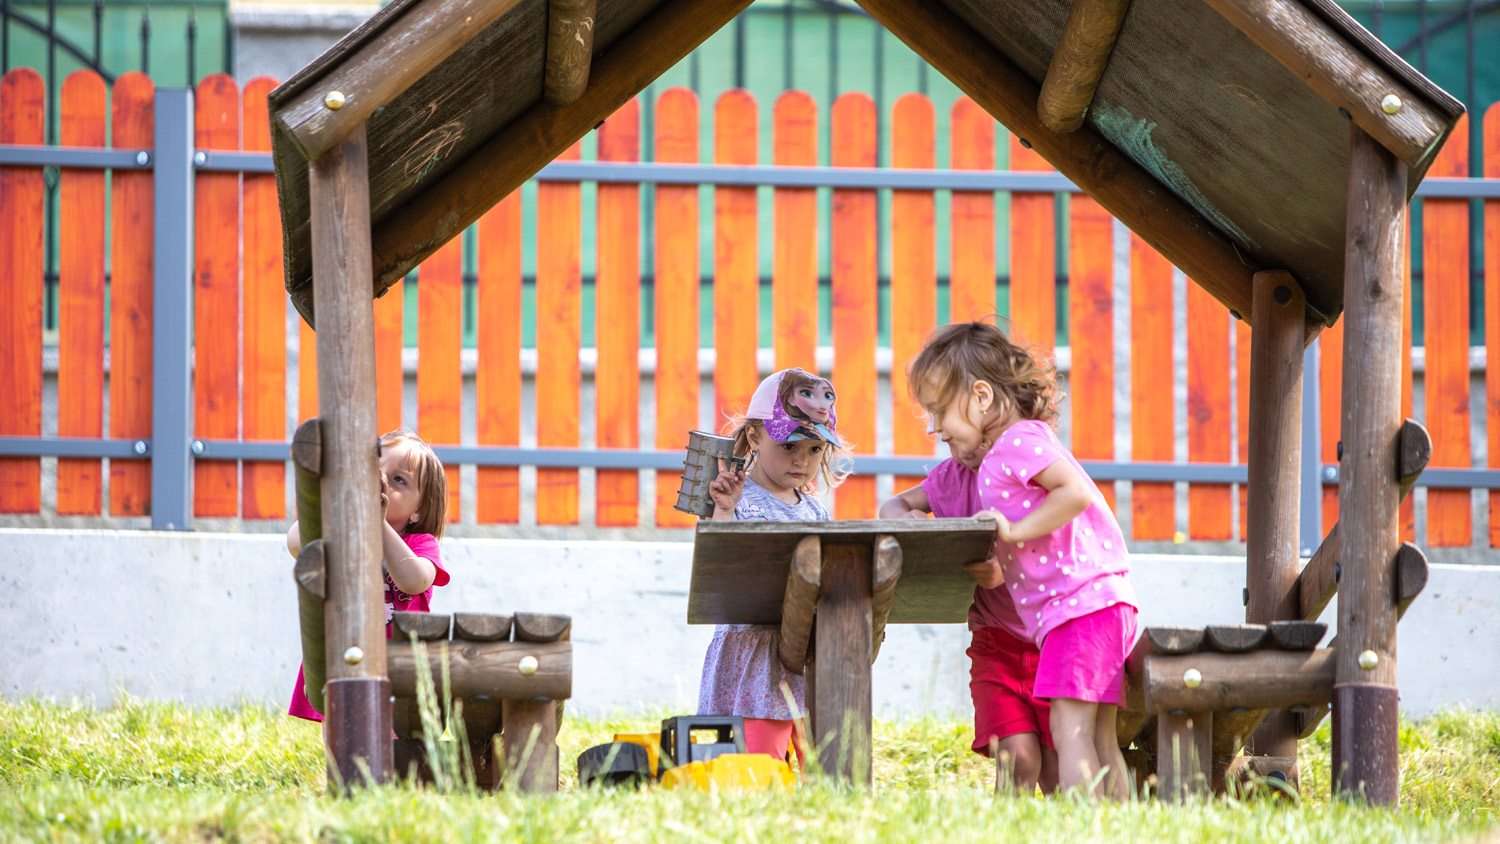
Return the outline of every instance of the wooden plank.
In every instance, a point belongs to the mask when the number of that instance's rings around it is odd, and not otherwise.
[[[548,0],[548,24],[543,95],[545,102],[555,106],[565,106],[576,102],[588,85],[594,44],[596,0]]]
[[[1251,350],[1253,345],[1252,331],[1247,320],[1236,319],[1235,325],[1236,417],[1236,463],[1247,466],[1249,458],[1249,395]],[[1238,484],[1238,503],[1239,535],[1241,542],[1246,542],[1248,535],[1248,487],[1244,484]]]
[[[59,171],[58,208],[58,436],[96,438],[103,434],[105,262],[105,175],[103,171],[63,168]],[[60,141],[64,147],[105,147],[107,95],[104,79],[89,69],[71,73],[62,84],[59,107]],[[102,507],[101,460],[58,458],[56,512],[60,515],[98,515]]]
[[[418,348],[420,364],[417,373],[418,431],[427,442],[436,445],[460,445],[462,401],[461,349],[462,335],[462,274],[463,238],[455,238],[422,263],[418,277]],[[445,465],[448,495],[447,521],[452,524],[461,521],[459,465]]]
[[[513,622],[511,615],[464,612],[453,613],[453,639],[483,642],[509,640]]]
[[[1108,61],[1131,0],[1073,0],[1060,37],[1041,87],[1037,108],[1042,123],[1054,132],[1066,133],[1076,131],[1082,124]]]
[[[746,409],[759,381],[756,359],[759,321],[759,276],[757,188],[717,186],[714,190],[715,238],[713,300],[716,359],[714,375],[716,423]],[[752,165],[757,164],[758,116],[755,98],[745,89],[733,89],[722,94],[715,105],[714,128],[715,143],[714,162],[720,165]]]
[[[840,434],[858,453],[875,453],[876,386],[875,354],[878,300],[877,197],[875,190],[837,189],[833,190],[832,251],[832,324],[835,355],[832,379],[840,401]],[[861,92],[848,92],[836,99],[831,111],[831,164],[835,167],[876,167],[877,117],[873,100]],[[848,478],[835,495],[834,517],[841,519],[871,518],[876,511],[874,476]]]
[[[238,439],[240,435],[240,232],[241,220],[240,173],[231,172],[197,172],[194,185],[194,398],[194,436],[209,439]],[[195,91],[195,144],[197,149],[238,151],[240,146],[240,104],[238,86],[228,74],[206,75]],[[195,461],[193,469],[194,516],[204,517],[233,517],[239,515],[238,486],[239,467],[235,461]]]
[[[817,372],[815,355],[818,342],[818,216],[816,188],[776,187],[774,191],[773,238],[773,311],[775,366],[780,369],[797,366],[811,372]],[[788,91],[777,97],[773,117],[773,161],[778,166],[816,166],[818,149],[817,104],[805,91]]]
[[[1484,202],[1484,216],[1485,341],[1487,352],[1486,379],[1486,423],[1489,469],[1500,468],[1500,200],[1489,199]],[[1483,130],[1483,174],[1485,178],[1500,179],[1500,102],[1489,107],[1484,117]],[[1488,497],[1489,545],[1500,548],[1500,490],[1490,490]]]
[[[579,352],[581,341],[581,186],[577,183],[544,182],[537,189],[538,248],[537,253],[537,369],[536,382],[537,442],[540,447],[576,447],[580,444],[579,423],[581,410]],[[541,468],[537,469],[537,524],[577,524],[579,517],[579,473],[577,469]],[[577,161],[582,149],[577,143],[558,157],[561,161]]]
[[[1010,335],[1019,342],[1040,347],[1049,355],[1055,345],[1056,316],[1055,198],[1049,193],[1015,191],[1011,195]],[[1010,169],[1024,172],[1051,171],[1052,167],[1036,152],[1015,136],[1010,137]]]
[[[657,364],[654,386],[656,401],[656,448],[674,450],[683,449],[688,433],[698,427],[698,409],[699,229],[698,187],[660,184],[656,188],[656,269],[654,299]],[[656,104],[655,161],[676,163],[698,163],[698,102],[695,94],[687,88],[672,88],[663,93]],[[656,524],[661,527],[690,527],[697,519],[674,508],[681,474],[676,470],[659,470],[656,474]]]
[[[0,435],[38,437],[42,432],[42,364],[44,188],[43,167],[26,168],[0,166],[0,293],[0,378],[7,386],[8,400],[0,403]],[[39,74],[28,68],[17,68],[0,77],[0,144],[43,144],[44,85]],[[38,513],[41,508],[40,458],[0,458],[0,513]]]
[[[1296,705],[1315,705],[1328,702],[1332,698],[1337,648],[1325,648],[1307,652],[1272,650],[1262,650],[1246,654],[1202,653],[1175,656],[1153,655],[1145,659],[1145,698],[1147,711],[1200,710],[1222,711],[1234,707],[1257,709],[1283,709]],[[1185,680],[1188,670],[1198,671],[1198,684],[1191,686]]]
[[[825,558],[830,543],[861,545],[870,549],[880,534],[894,535],[902,550],[902,570],[890,610],[889,623],[958,623],[966,619],[974,582],[960,567],[965,563],[984,559],[993,540],[993,529],[985,530],[986,522],[967,519],[859,520],[817,522],[701,521],[696,528],[693,569],[690,582],[687,623],[725,623],[780,624],[790,566],[799,540],[808,535],[822,535]]]
[[[927,335],[936,327],[936,247],[935,200],[933,191],[892,191],[891,206],[891,275],[890,306],[892,359],[891,386],[893,447],[896,454],[923,455],[933,452],[922,408],[911,396],[904,366],[923,348]],[[898,98],[892,112],[891,167],[930,170],[935,167],[935,113],[931,100],[921,94],[911,93]],[[895,476],[895,489],[904,490],[919,484],[922,476]]]
[[[1114,338],[1113,219],[1092,198],[1081,194],[1070,197],[1069,287],[1072,364],[1069,376],[1072,419],[1072,442],[1075,455],[1081,460],[1114,460]],[[1116,506],[1116,485],[1112,482],[1099,482],[1099,488],[1112,511]]]
[[[599,448],[639,448],[640,326],[639,186],[632,184],[603,184],[598,184],[596,341],[598,357],[595,379],[596,401],[596,440]],[[596,477],[596,525],[603,527],[634,527],[639,521],[639,471],[600,469]],[[598,132],[598,161],[638,162],[640,146],[640,102],[634,98],[608,119]]]
[[[818,610],[815,621],[817,658],[811,668],[815,672],[816,708],[813,712],[813,740],[824,772],[835,781],[869,785],[872,765],[871,724],[872,707],[871,692],[871,549],[870,545],[830,544],[824,548]]]
[[[801,538],[796,544],[789,567],[781,613],[780,636],[778,643],[778,658],[787,671],[802,675],[808,659],[808,649],[821,579],[821,541],[818,536],[810,535]]]
[[[1138,235],[1131,233],[1131,400],[1132,460],[1168,462],[1173,460],[1172,265]],[[1131,495],[1133,540],[1170,540],[1175,532],[1175,493],[1173,483],[1149,482],[1132,482]]]
[[[1189,284],[1187,290],[1187,386],[1188,462],[1229,463],[1231,458],[1230,327],[1232,320],[1217,301],[1197,284]],[[1189,539],[1224,541],[1233,537],[1232,513],[1233,491],[1230,484],[1193,483],[1188,486],[1188,535]]]
[[[481,695],[527,700],[537,697],[549,698],[547,708],[554,709],[551,700],[568,698],[572,692],[573,645],[569,642],[542,643],[494,641],[490,642],[470,642],[446,649],[451,691],[455,698]],[[392,639],[387,647],[387,662],[392,694],[398,697],[415,696],[419,662],[416,650],[404,639]],[[425,656],[433,678],[443,677],[443,648],[424,645]],[[535,657],[538,669],[530,675],[519,672],[520,661],[528,656]]]
[[[149,438],[151,434],[153,295],[152,260],[153,200],[152,174],[147,171],[114,170],[111,174],[110,255],[110,436],[117,438]],[[154,147],[154,85],[147,75],[129,71],[117,77],[111,95],[111,137],[114,148],[143,149]],[[150,466],[148,461],[110,460],[110,513],[114,516],[138,516],[147,514],[150,497]]]
[[[1469,388],[1470,287],[1469,200],[1432,198],[1424,201],[1423,239],[1424,271],[1424,343],[1426,351],[1425,389],[1426,423],[1434,442],[1433,467],[1469,469],[1472,463]],[[1427,493],[1428,530],[1426,543],[1433,547],[1462,547],[1472,542],[1472,495],[1469,489],[1432,488]],[[1430,168],[1430,176],[1467,178],[1469,168],[1467,119],[1465,115]]]
[[[969,191],[953,190],[950,202],[950,322],[977,320],[996,313],[995,194],[991,191]],[[955,170],[993,171],[995,166],[996,120],[967,96],[959,96],[953,104],[950,119],[950,167]]]
[[[520,365],[522,298],[522,209],[520,191],[514,191],[478,221],[478,272],[476,298],[477,349],[479,364],[476,370],[477,442],[481,445],[520,446],[522,378]],[[476,471],[476,519],[480,524],[518,522],[520,509],[520,468],[481,466]]]
[[[391,286],[374,304],[376,371],[376,405],[378,431],[389,432],[403,427],[404,380],[404,367],[402,353],[405,345],[404,328],[405,280]]]
[[[286,296],[283,285],[283,241],[274,174],[245,173],[242,184],[244,227],[242,248],[244,320],[243,431],[244,439],[283,441],[286,437]],[[286,516],[285,494],[286,470],[284,461],[247,461],[242,465],[243,514],[246,519],[280,519]],[[271,146],[267,96],[277,83],[268,77],[257,77],[245,85],[243,102],[242,147],[245,151],[270,152]]]
[[[1340,321],[1325,330],[1318,339],[1319,349],[1319,386],[1320,459],[1323,464],[1337,464],[1340,460],[1338,447],[1341,422],[1340,396],[1343,376],[1343,363],[1344,322]],[[1321,484],[1322,522],[1324,526],[1333,526],[1338,520],[1337,484]]]

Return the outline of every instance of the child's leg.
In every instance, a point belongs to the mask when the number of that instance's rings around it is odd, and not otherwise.
[[[1050,795],[1056,792],[1059,784],[1059,770],[1058,755],[1053,748],[1042,745],[1040,749],[1040,765],[1038,779],[1038,785],[1044,795]]]
[[[763,753],[784,761],[791,741],[793,722],[789,720],[760,719],[746,717],[744,721],[746,750],[750,753]]]
[[[1130,792],[1129,779],[1122,753],[1120,750],[1115,726],[1118,707],[1108,704],[1098,704],[1094,730],[1096,758],[1106,771],[1105,781],[1101,784],[1101,793],[1121,803],[1128,799]]]
[[[1002,760],[1008,760],[1012,770],[1011,778],[1017,793],[1024,795],[1033,795],[1036,790],[1043,763],[1042,754],[1043,749],[1036,733],[1027,732],[1011,735],[996,741],[995,747]]]
[[[1100,768],[1095,738],[1099,704],[1068,698],[1052,698],[1051,703],[1051,727],[1058,758],[1060,787],[1064,789],[1090,788]]]

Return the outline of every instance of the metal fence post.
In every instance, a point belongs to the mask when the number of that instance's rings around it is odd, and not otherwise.
[[[1302,389],[1302,430],[1299,545],[1300,555],[1305,558],[1313,555],[1322,543],[1324,536],[1322,522],[1322,480],[1320,402],[1320,369],[1319,346],[1316,340],[1304,350]]]
[[[185,88],[158,88],[155,101],[155,148],[153,158],[154,202],[152,456],[151,509],[153,530],[191,530],[191,445],[192,437],[191,364],[192,272],[194,241],[193,147],[194,143],[193,91]]]

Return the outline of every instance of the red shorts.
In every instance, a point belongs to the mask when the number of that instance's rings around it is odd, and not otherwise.
[[[1049,724],[1050,704],[1034,696],[1032,692],[1040,657],[1038,649],[1029,642],[1021,640],[996,627],[980,627],[972,632],[972,643],[967,653],[971,660],[971,691],[975,712],[975,737],[972,750],[988,757],[990,741],[1028,732],[1038,734],[1042,747],[1054,747]]]

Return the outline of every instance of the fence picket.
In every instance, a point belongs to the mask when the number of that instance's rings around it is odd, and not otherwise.
[[[907,455],[931,454],[933,447],[921,408],[911,397],[904,366],[920,351],[925,340],[936,324],[936,255],[935,198],[932,190],[895,190],[891,199],[891,279],[890,302],[892,366],[890,373],[894,452]],[[891,165],[896,168],[931,169],[935,167],[935,112],[932,102],[925,95],[912,93],[898,98],[892,111]],[[899,491],[920,484],[923,476],[896,476],[893,487]]]
[[[1486,423],[1489,469],[1500,468],[1500,200],[1489,199],[1484,201],[1484,247],[1486,371]],[[1490,106],[1484,116],[1483,131],[1483,176],[1489,179],[1500,179],[1500,102]],[[1500,490],[1490,490],[1488,497],[1489,545],[1500,548]]]
[[[1213,296],[1191,280],[1187,287],[1187,350],[1188,458],[1190,463],[1228,463],[1231,456],[1230,422],[1232,411],[1229,376],[1231,367],[1229,330],[1232,319]],[[1221,541],[1233,537],[1232,513],[1233,491],[1229,484],[1193,483],[1188,486],[1188,538]]]
[[[1424,199],[1424,343],[1426,352],[1425,387],[1427,426],[1433,440],[1432,467],[1469,468],[1471,464],[1469,405],[1469,236],[1468,199]],[[1428,545],[1435,547],[1468,545],[1472,540],[1471,492],[1466,489],[1431,489],[1427,491]],[[1461,119],[1429,170],[1430,177],[1464,177],[1468,175],[1468,133],[1466,116]]]
[[[153,312],[153,175],[148,171],[115,170],[111,173],[110,296],[110,437],[150,439],[151,435]],[[112,145],[118,149],[148,149],[154,146],[154,84],[146,74],[129,71],[116,79],[111,97]],[[112,516],[142,516],[149,510],[151,466],[148,460],[110,460],[110,512]]]
[[[1235,362],[1236,384],[1235,390],[1236,414],[1236,463],[1247,466],[1249,458],[1249,390],[1252,335],[1248,320],[1235,320],[1235,338],[1236,358]],[[1238,484],[1238,537],[1242,543],[1247,539],[1248,490],[1246,484]]]
[[[662,184],[656,187],[656,224],[654,304],[656,319],[657,364],[654,385],[656,408],[656,448],[675,451],[684,447],[690,431],[698,427],[699,223],[698,187]],[[698,103],[696,95],[688,88],[671,87],[658,98],[656,113],[655,159],[660,162],[691,163],[698,162]],[[656,472],[655,519],[659,527],[691,527],[697,518],[674,509],[681,473],[677,470],[660,470]]]
[[[298,418],[300,422],[318,415],[316,336],[312,328],[298,316]],[[380,334],[378,330],[379,299],[375,305],[377,315],[377,360]],[[377,368],[377,384],[380,382]],[[379,394],[377,386],[377,408]]]
[[[194,326],[194,431],[198,438],[235,439],[239,437],[240,397],[240,264],[240,173],[231,172],[199,172],[195,175]],[[238,86],[226,73],[205,76],[197,88],[195,102],[195,145],[197,149],[238,151],[240,107]],[[238,488],[239,467],[235,461],[210,460],[194,462],[194,515],[202,517],[233,517],[239,515]]]
[[[1011,238],[1010,317],[1012,336],[1029,345],[1040,346],[1050,354],[1055,344],[1056,316],[1056,279],[1054,198],[1052,194],[1016,191],[1011,194]],[[1033,150],[1022,145],[1019,138],[1010,136],[1010,168],[1016,171],[1051,171],[1052,167]]]
[[[0,383],[7,384],[7,400],[0,403],[0,436],[37,436],[42,434],[42,365],[44,185],[43,167],[0,167]],[[17,68],[0,77],[0,144],[43,144],[44,87],[40,75],[28,68]],[[38,513],[41,506],[40,458],[0,458],[0,513]]]
[[[1093,199],[1081,194],[1070,198],[1071,238],[1069,256],[1071,368],[1068,387],[1071,397],[1073,453],[1081,460],[1104,461],[1114,460],[1114,380],[1113,219]],[[1116,484],[1102,481],[1097,484],[1112,511],[1116,506]]]
[[[877,194],[873,189],[833,189],[832,250],[832,327],[835,352],[832,379],[839,398],[839,433],[860,453],[875,454],[876,383],[875,350],[878,322]],[[831,110],[831,162],[834,167],[876,167],[877,117],[873,100],[866,94],[851,91],[837,98]],[[835,496],[835,518],[873,518],[876,509],[874,476],[850,476]]]
[[[404,377],[402,354],[405,345],[404,330],[405,279],[390,286],[381,298],[376,299],[373,304],[376,366],[376,400],[377,428],[382,434],[403,427]]]
[[[715,234],[713,303],[716,362],[714,369],[714,427],[747,408],[759,380],[756,359],[758,340],[759,261],[756,188],[717,186],[714,191]],[[715,106],[714,126],[715,145],[714,162],[720,165],[753,165],[757,163],[758,119],[755,100],[747,90],[733,89],[722,94]]]
[[[978,320],[996,312],[995,195],[993,191],[965,191],[953,190],[950,202],[950,322]],[[995,119],[967,96],[960,96],[952,107],[950,123],[950,165],[952,169],[990,171],[995,167]]]
[[[1173,412],[1172,316],[1173,312],[1173,266],[1138,235],[1131,234],[1131,409],[1132,459],[1137,462],[1150,461],[1170,462],[1174,459]],[[1133,540],[1169,540],[1175,532],[1174,484],[1167,482],[1133,482],[1131,492]]]
[[[522,191],[515,190],[479,219],[478,226],[478,270],[476,308],[478,366],[476,370],[477,442],[481,445],[520,446],[522,377],[520,361],[522,301]],[[517,523],[520,517],[520,467],[480,466],[476,473],[476,518],[479,523]]]
[[[639,361],[640,333],[639,186],[634,184],[599,184],[598,189],[596,304],[596,440],[599,448],[632,449],[639,448]],[[639,473],[635,470],[600,470],[596,474],[596,523],[602,527],[630,527],[639,524]],[[597,132],[599,161],[634,162],[640,159],[640,102],[633,98],[612,115]]]
[[[537,186],[537,342],[536,403],[538,445],[544,447],[575,447],[579,446],[580,380],[579,354],[581,322],[581,186],[577,183],[549,182]],[[541,468],[537,470],[537,524],[577,524],[579,517],[579,473],[577,469]],[[577,142],[557,158],[562,161],[578,161],[582,150]]]
[[[243,177],[243,291],[244,313],[243,435],[246,440],[286,440],[286,339],[287,295],[284,288],[281,225],[274,174],[245,173]],[[242,468],[243,510],[246,519],[283,519],[286,515],[286,465],[284,461],[245,461]],[[271,145],[267,95],[278,84],[273,78],[257,77],[244,87],[242,148],[248,152],[269,152]]]
[[[417,374],[418,433],[428,442],[437,445],[460,445],[460,424],[462,409],[461,345],[462,341],[462,276],[463,236],[459,235],[450,240],[420,264],[418,271],[418,350],[420,363]],[[461,521],[460,466],[446,465],[448,498],[447,521],[453,523]]]
[[[58,254],[58,436],[96,438],[103,434],[105,259],[105,174],[102,170],[61,168],[59,175]],[[93,70],[79,70],[69,75],[62,85],[59,108],[61,145],[72,147],[105,147],[108,97],[103,79]],[[56,512],[60,515],[99,515],[102,502],[101,459],[60,458],[57,463],[57,491]]]
[[[773,310],[775,366],[779,369],[796,366],[815,372],[818,340],[818,216],[816,188],[776,187],[774,193],[773,238]],[[794,90],[783,93],[774,106],[773,161],[777,166],[813,166],[817,165],[817,105],[808,93]]]
[[[1338,446],[1341,436],[1341,395],[1342,391],[1344,322],[1340,319],[1335,325],[1324,329],[1319,336],[1319,382],[1320,460],[1324,463],[1339,463]],[[1338,483],[1321,483],[1322,525],[1325,535],[1338,520]]]

